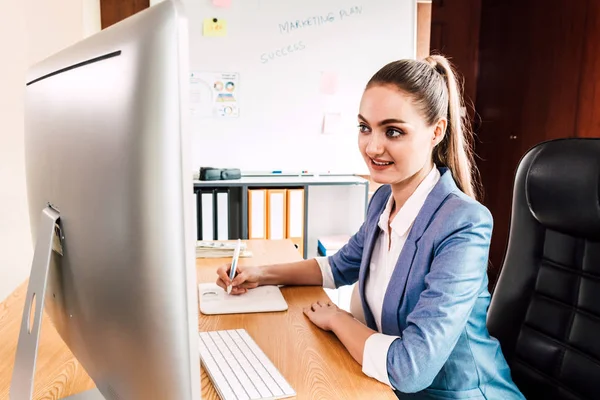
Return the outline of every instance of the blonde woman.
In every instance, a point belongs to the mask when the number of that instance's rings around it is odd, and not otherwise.
[[[471,134],[461,116],[462,98],[452,67],[445,57],[431,56],[422,61],[404,60],[392,62],[376,73],[368,83],[361,100],[358,118],[358,145],[373,180],[383,185],[372,196],[364,225],[336,255],[287,264],[240,268],[232,283],[234,295],[245,293],[247,289],[266,284],[342,286],[357,283],[364,314],[364,323],[330,303],[315,303],[305,309],[306,316],[319,328],[334,332],[366,374],[389,385],[400,398],[437,399],[525,399],[513,382],[498,341],[490,335],[485,325],[490,296],[488,291],[487,266],[493,216],[478,202],[471,148]],[[228,265],[219,269],[217,283],[224,288],[229,284]]]

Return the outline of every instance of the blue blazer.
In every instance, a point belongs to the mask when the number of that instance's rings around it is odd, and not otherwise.
[[[441,177],[430,193],[416,218],[401,252],[384,298],[382,314],[382,334],[401,336],[391,344],[387,357],[387,367],[389,379],[399,398],[432,399],[525,399],[512,381],[510,371],[497,340],[489,335],[486,325],[486,319],[490,298],[487,275],[488,254],[492,229],[492,217],[487,208],[460,191],[447,168],[439,168]],[[380,230],[377,223],[391,193],[390,185],[384,185],[375,192],[369,204],[366,219],[359,230],[340,251],[328,258],[337,287],[358,282],[366,323],[372,329],[377,330],[374,318],[365,300],[365,282],[369,269],[372,251]]]

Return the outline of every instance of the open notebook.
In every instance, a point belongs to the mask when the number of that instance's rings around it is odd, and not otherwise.
[[[201,283],[199,286],[199,293],[200,311],[204,314],[210,315],[215,314],[224,314],[247,313],[282,311],[288,310],[288,306],[278,286],[260,286],[256,288],[248,290],[247,293],[240,295],[228,295],[225,290],[213,283]]]

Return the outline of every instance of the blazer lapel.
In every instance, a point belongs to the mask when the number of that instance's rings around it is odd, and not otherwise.
[[[400,327],[398,321],[398,310],[403,298],[404,293],[408,276],[410,272],[415,254],[417,249],[417,242],[411,233],[404,244],[386,291],[382,311],[382,331],[386,334],[396,336],[401,336]]]
[[[376,331],[377,331],[377,326],[373,315],[366,301],[365,290],[365,283],[370,269],[370,265],[373,249],[380,232],[378,224],[379,218],[385,208],[389,196],[385,196],[385,201],[383,201],[369,224],[371,229],[369,231],[363,247],[363,255],[359,272],[359,280],[358,282],[361,301],[363,308],[364,317],[368,327]],[[391,195],[391,190],[388,194]]]
[[[390,280],[384,299],[382,314],[382,330],[385,334],[397,336],[401,336],[400,327],[398,317],[398,311],[402,302],[408,278],[418,246],[418,242],[433,218],[435,213],[449,194],[457,188],[452,178],[450,171],[446,168],[439,168],[441,174],[440,179],[431,191],[416,218],[401,252]]]

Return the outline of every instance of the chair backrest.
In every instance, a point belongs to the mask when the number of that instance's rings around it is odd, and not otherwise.
[[[509,241],[501,273],[493,294],[488,316],[488,327],[491,334],[499,340],[511,368],[513,378],[527,399],[600,399],[600,139],[577,139],[573,138],[544,142],[531,149],[520,162],[515,179]]]

